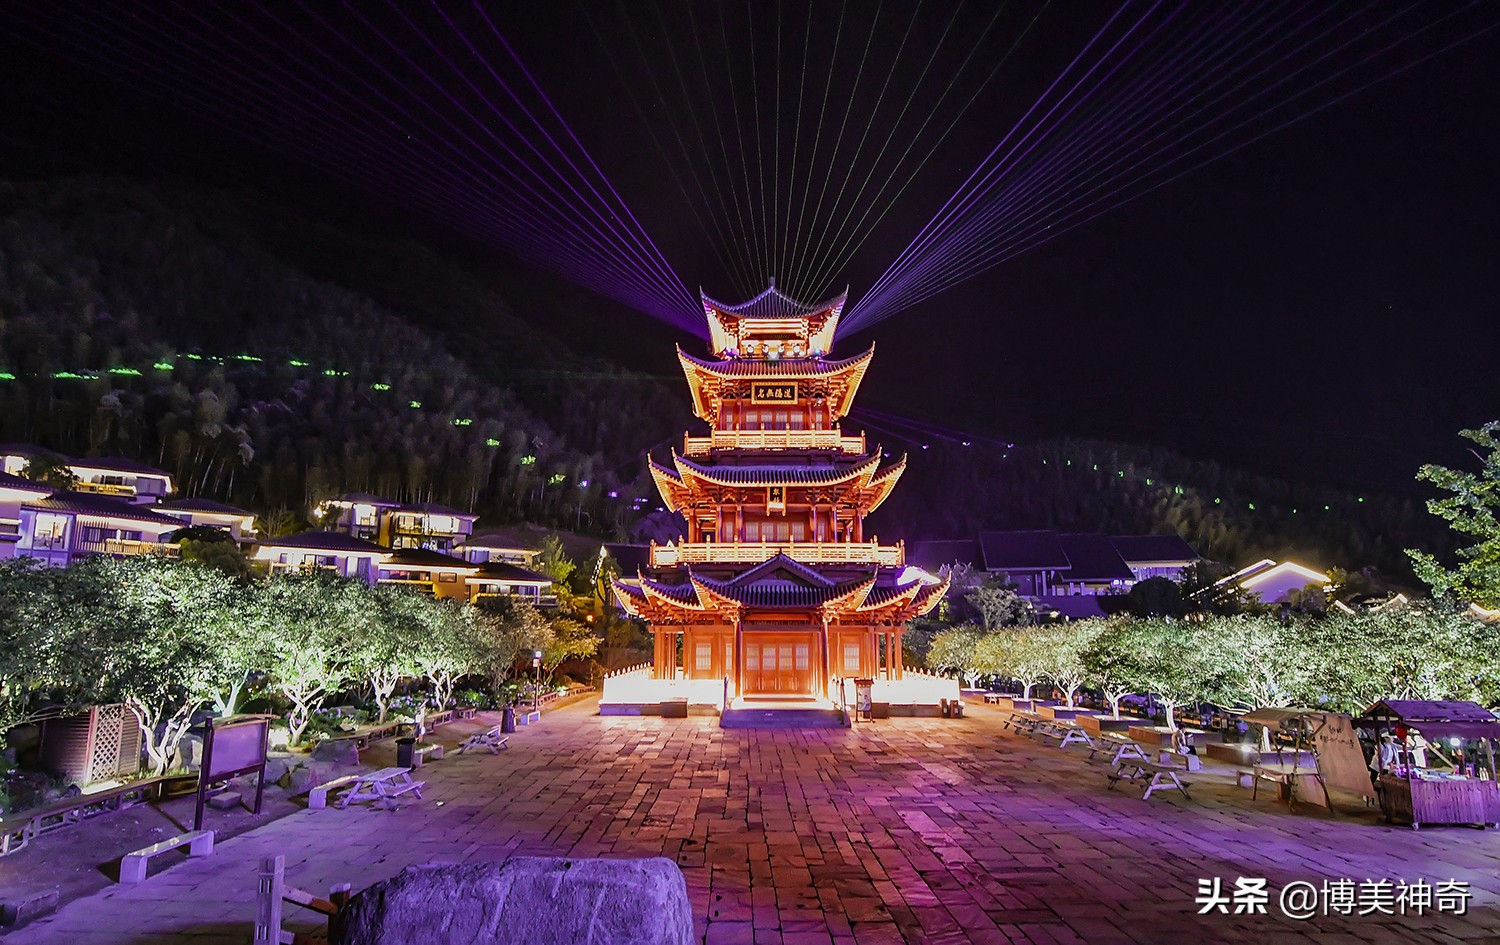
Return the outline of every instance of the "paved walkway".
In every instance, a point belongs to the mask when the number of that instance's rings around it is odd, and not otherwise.
[[[66,906],[57,915],[6,937],[7,945],[123,943],[242,943],[249,938],[256,862],[264,855],[285,854],[291,883],[316,892],[343,881],[359,888],[411,864],[497,860],[511,854],[672,857],[682,866],[707,945],[878,945],[882,943],[1089,943],[1349,942],[1500,943],[1500,834],[1459,828],[1414,831],[1379,826],[1372,820],[1297,814],[1232,786],[1224,776],[1191,775],[1193,800],[1106,790],[1104,773],[1076,756],[999,730],[994,709],[973,706],[964,720],[896,719],[848,730],[724,731],[710,717],[673,720],[597,717],[592,702],[560,709],[514,735],[507,753],[453,756],[422,769],[426,797],[394,812],[365,809],[302,811],[221,844],[210,859],[183,862],[137,887],[117,887]],[[1344,880],[1469,881],[1475,894],[1468,916],[1338,915],[1297,923],[1278,914],[1275,893],[1290,881]],[[1268,915],[1197,915],[1198,880],[1219,877],[1230,888],[1237,877],[1265,877],[1273,894]],[[457,724],[439,731],[445,741],[466,730]]]

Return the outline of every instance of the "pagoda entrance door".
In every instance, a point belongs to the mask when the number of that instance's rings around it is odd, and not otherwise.
[[[814,657],[816,635],[811,633],[782,634],[746,633],[744,645],[745,666],[743,675],[745,694],[749,696],[810,696],[813,692],[816,661]]]

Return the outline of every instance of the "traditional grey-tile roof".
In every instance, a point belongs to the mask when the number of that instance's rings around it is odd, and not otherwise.
[[[783,293],[773,284],[761,293],[742,303],[726,304],[710,298],[700,290],[700,296],[705,306],[730,315],[757,318],[798,318],[828,310],[841,311],[847,299],[848,293],[847,289],[842,293],[817,304],[804,303]]]
[[[171,474],[165,471],[131,459],[120,457],[79,457],[68,460],[71,466],[166,478],[170,478]]]
[[[544,584],[550,585],[553,581],[547,575],[521,567],[512,563],[496,561],[480,565],[473,580],[513,583]]]
[[[319,531],[306,531],[300,533],[274,538],[267,538],[260,541],[260,545],[266,547],[281,547],[333,552],[389,555],[391,550],[377,544],[339,532]]]
[[[1071,563],[1058,539],[1058,533],[1052,530],[1024,530],[1020,531],[988,531],[980,533],[979,540],[984,567],[988,571],[1009,572],[1061,570],[1069,567]]]
[[[202,498],[185,498],[162,502],[155,507],[163,510],[239,516],[250,516],[250,512],[234,506]]]
[[[150,511],[150,507],[137,505],[105,496],[90,493],[62,491],[54,493],[48,497],[25,502],[26,507],[85,515],[124,519],[179,528],[186,526],[183,520]]]
[[[1058,539],[1069,561],[1069,567],[1059,572],[1058,579],[1062,581],[1088,582],[1127,581],[1133,580],[1134,574],[1129,566],[1116,550],[1110,538],[1101,534],[1061,534]]]
[[[1110,540],[1121,557],[1128,563],[1135,565],[1144,565],[1154,563],[1165,563],[1190,562],[1200,560],[1198,553],[1183,539],[1176,535],[1138,535],[1134,536],[1112,536]]]

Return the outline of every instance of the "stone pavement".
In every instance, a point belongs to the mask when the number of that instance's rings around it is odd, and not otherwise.
[[[290,884],[319,893],[342,881],[359,888],[411,864],[499,859],[511,854],[672,857],[685,871],[699,930],[708,945],[883,945],[887,943],[1035,943],[1039,945],[1205,942],[1349,943],[1353,942],[1500,943],[1500,834],[1461,828],[1397,830],[1366,816],[1290,815],[1283,805],[1231,786],[1227,775],[1191,774],[1193,799],[1107,790],[1103,772],[1076,755],[1001,731],[993,708],[974,706],[963,720],[892,719],[845,730],[720,730],[715,719],[600,718],[589,701],[558,710],[512,736],[508,752],[450,756],[423,768],[424,798],[397,810],[305,810],[225,842],[206,860],[185,860],[136,887],[116,887],[64,907],[57,915],[6,936],[6,945],[65,945],[246,942],[253,914],[254,870],[262,855],[285,854]],[[1275,893],[1290,881],[1346,879],[1469,881],[1475,894],[1467,916],[1340,915],[1297,923],[1278,914]],[[1199,915],[1195,903],[1199,879],[1220,877],[1228,888],[1239,877],[1266,877],[1273,894],[1268,915]],[[468,730],[457,723],[437,733],[446,742]]]

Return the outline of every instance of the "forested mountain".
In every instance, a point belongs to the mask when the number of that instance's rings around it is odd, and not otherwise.
[[[583,521],[610,532],[623,521],[628,503],[607,494],[645,495],[640,449],[673,433],[687,408],[679,387],[570,355],[563,344],[516,320],[496,295],[419,244],[346,233],[350,250],[325,261],[364,260],[348,279],[366,278],[389,302],[310,275],[285,259],[336,244],[331,230],[223,193],[93,179],[0,186],[0,397],[4,436],[75,454],[125,454],[174,472],[187,492],[216,495],[255,509],[300,508],[333,492],[361,488],[405,499],[435,499],[482,509],[496,518]],[[523,383],[497,380],[519,369],[528,375]]]
[[[623,538],[656,503],[641,453],[676,439],[691,420],[682,379],[644,375],[600,359],[580,357],[542,328],[545,312],[520,318],[488,281],[420,242],[304,218],[258,199],[193,187],[83,178],[0,186],[0,439],[31,442],[74,455],[128,455],[176,474],[186,494],[218,497],[264,513],[284,509],[296,514],[329,494],[356,489],[472,507],[492,523],[530,521]],[[1442,533],[1411,505],[1294,485],[1185,459],[1168,451],[1092,442],[1061,441],[1012,447],[939,445],[913,455],[907,477],[873,523],[884,538],[965,537],[984,527],[1039,527],[1118,532],[1178,531],[1212,557],[1237,562],[1257,555],[1293,552],[1331,564],[1403,569],[1402,546],[1435,546]]]
[[[1292,557],[1303,563],[1356,569],[1372,565],[1409,581],[1410,567],[1403,550],[1411,546],[1447,550],[1452,536],[1417,502],[1280,480],[1185,457],[1171,450],[1087,440],[1068,439],[1010,446],[936,442],[912,454],[904,480],[877,514],[882,522],[900,523],[902,533],[915,538],[972,537],[978,529],[1039,528],[1122,534],[1177,532],[1209,559],[1240,565],[1265,557]],[[933,502],[932,496],[952,497],[949,501]]]

